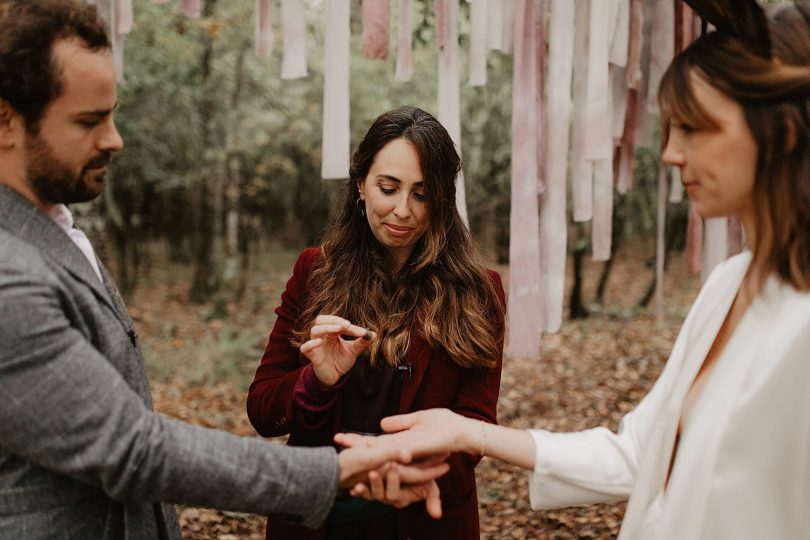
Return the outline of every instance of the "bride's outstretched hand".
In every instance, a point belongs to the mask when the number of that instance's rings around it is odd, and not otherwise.
[[[457,414],[447,409],[430,409],[384,418],[381,423],[382,429],[389,434],[373,437],[341,432],[335,436],[335,442],[343,446],[350,447],[359,445],[381,447],[402,448],[412,453],[415,458],[455,452],[479,453],[480,443],[476,443],[481,433],[481,422]]]

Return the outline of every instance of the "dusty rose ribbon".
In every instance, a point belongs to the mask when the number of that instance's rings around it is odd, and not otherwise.
[[[325,179],[343,179],[348,177],[350,144],[349,73],[350,27],[350,0],[326,0],[325,19],[325,29],[324,100],[322,158],[321,176]]]
[[[567,230],[566,207],[566,178],[571,86],[573,62],[574,28],[574,5],[570,0],[551,0],[551,14],[550,18],[547,120],[548,133],[547,144],[546,192],[540,222],[541,288],[544,328],[548,331],[558,331],[562,321],[565,275]]]
[[[400,0],[399,9],[397,55],[397,59],[395,71],[395,79],[398,81],[407,81],[411,80],[413,73],[412,50],[413,16],[413,0]]]
[[[516,5],[513,83],[512,146],[510,239],[510,272],[508,301],[509,325],[509,336],[507,342],[507,357],[539,357],[539,348],[542,329],[542,301],[540,289],[540,265],[539,220],[537,200],[537,146],[536,137],[537,51],[534,0],[517,0]]]
[[[365,57],[371,59],[383,59],[387,57],[389,44],[390,0],[380,0],[368,1],[362,1],[362,21],[363,25],[362,36],[362,52]]]

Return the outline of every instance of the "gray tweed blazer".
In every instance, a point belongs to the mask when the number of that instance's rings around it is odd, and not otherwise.
[[[103,268],[103,285],[77,247],[49,216],[8,188],[0,185],[0,539],[180,539],[173,502],[281,516],[314,528],[324,520],[336,494],[338,470],[335,451],[329,448],[294,448],[189,425],[154,413],[137,336],[118,292]]]

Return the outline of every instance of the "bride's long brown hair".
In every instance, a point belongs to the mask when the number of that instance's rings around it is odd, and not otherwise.
[[[411,332],[420,332],[430,347],[444,350],[453,362],[462,367],[493,367],[499,360],[504,331],[505,306],[486,270],[474,240],[456,210],[456,178],[460,168],[460,159],[448,132],[431,114],[414,107],[402,107],[384,113],[376,119],[353,154],[349,180],[344,187],[335,217],[325,234],[321,256],[310,274],[308,285],[309,295],[296,326],[294,341],[299,344],[307,339],[315,318],[322,313],[335,314],[375,331],[378,336],[368,351],[371,362],[394,365],[404,358],[410,343]],[[410,141],[419,155],[427,206],[428,228],[403,267],[398,272],[386,249],[373,236],[366,218],[358,208],[358,185],[364,182],[376,155],[387,143],[400,137]]]
[[[804,0],[772,7],[767,14],[754,0],[686,0],[695,9],[718,29],[702,36],[675,59],[662,79],[659,95],[664,116],[672,121],[709,129],[716,127],[710,112],[703,109],[695,97],[689,75],[694,73],[741,105],[749,128],[758,148],[756,176],[753,189],[755,238],[751,247],[753,258],[747,277],[748,285],[758,292],[768,275],[773,274],[800,291],[810,291],[810,1]]]

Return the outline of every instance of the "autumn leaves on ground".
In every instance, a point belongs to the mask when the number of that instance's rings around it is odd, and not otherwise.
[[[647,259],[652,250],[646,247],[635,252],[618,254],[602,305],[592,305],[590,318],[564,322],[561,332],[543,336],[540,360],[509,359],[505,362],[498,410],[500,424],[516,427],[540,427],[553,430],[574,430],[601,425],[615,429],[620,418],[644,395],[664,365],[678,328],[696,293],[699,280],[687,277],[678,256],[669,262],[665,285],[665,318],[657,322],[650,308],[638,310],[634,307],[650,283],[651,273]],[[237,302],[216,300],[204,305],[189,305],[186,301],[188,281],[184,268],[156,262],[129,304],[144,345],[156,408],[163,414],[205,426],[223,429],[240,435],[257,436],[245,414],[245,393],[275,317],[273,312],[297,254],[293,252],[275,252],[255,264],[244,299]],[[550,511],[533,511],[528,507],[527,472],[491,459],[484,459],[477,469],[482,538],[496,540],[507,538],[615,538],[621,521],[624,504],[594,506]],[[184,539],[264,539],[264,518],[255,515],[185,507],[179,509]],[[592,298],[602,265],[591,263],[586,267],[584,299],[587,304]],[[508,267],[497,267],[508,284]]]

